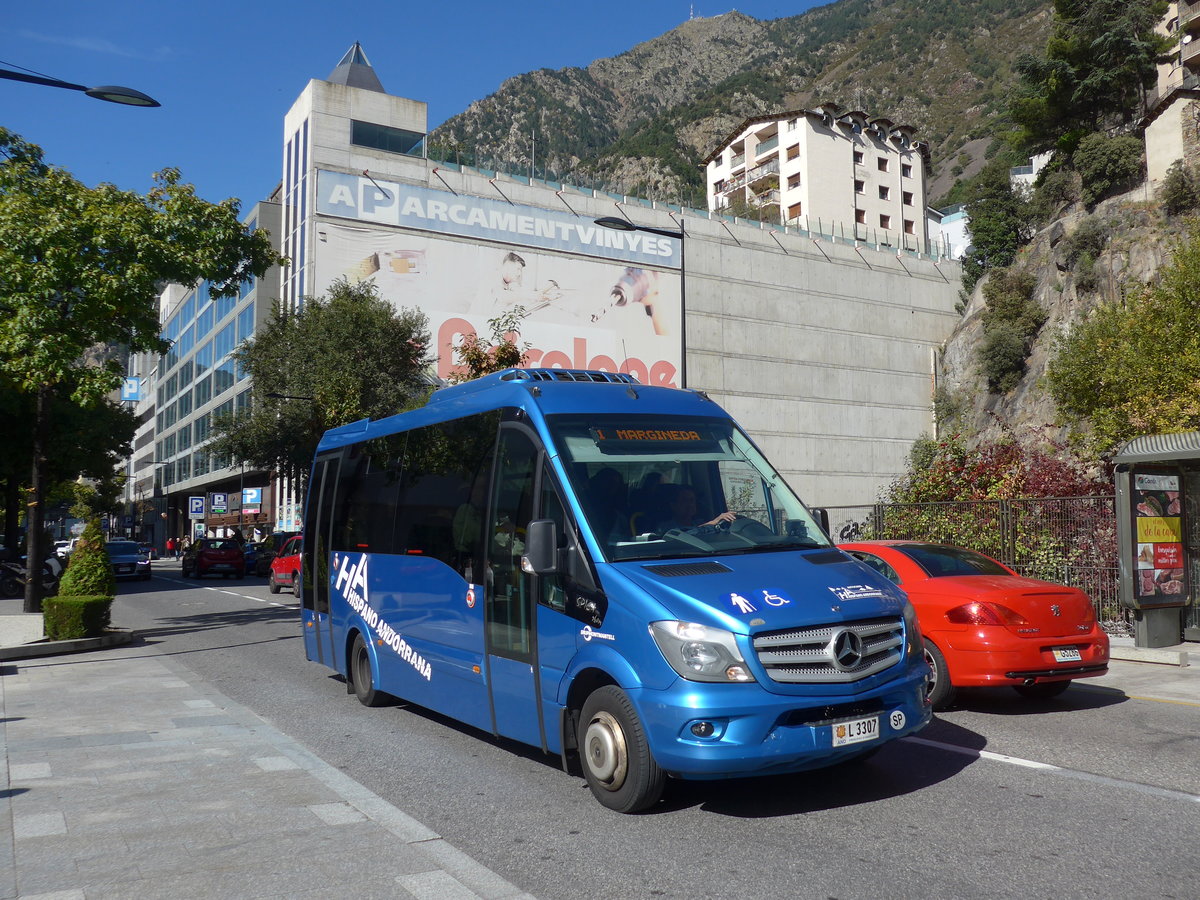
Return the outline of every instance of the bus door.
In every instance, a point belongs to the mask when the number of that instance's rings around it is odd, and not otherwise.
[[[335,457],[317,460],[313,470],[313,480],[310,488],[301,571],[302,579],[301,604],[306,657],[334,668],[338,667],[333,640],[333,625],[330,613],[330,587],[329,556],[333,508],[339,473],[340,454]]]
[[[494,732],[534,746],[545,747],[538,694],[537,655],[535,614],[537,578],[521,570],[525,533],[534,513],[540,452],[530,432],[521,426],[506,424],[500,432],[493,483],[485,585],[486,658]]]

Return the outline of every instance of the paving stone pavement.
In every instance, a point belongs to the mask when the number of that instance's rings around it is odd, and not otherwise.
[[[216,692],[174,661],[132,647],[0,663],[0,709],[5,776],[0,791],[0,899],[5,900],[93,900],[97,898],[326,898],[334,893],[366,898],[529,898],[413,819],[325,762],[248,710]]]

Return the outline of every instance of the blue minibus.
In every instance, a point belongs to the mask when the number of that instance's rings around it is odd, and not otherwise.
[[[300,593],[306,656],[340,673],[364,706],[399,698],[560,757],[569,772],[576,761],[598,802],[621,813],[645,810],[659,801],[667,778],[706,779],[797,772],[858,759],[928,723],[927,669],[914,612],[902,592],[886,579],[834,547],[814,517],[738,425],[703,392],[641,385],[626,374],[555,369],[512,369],[435,391],[424,407],[376,421],[363,420],[325,433],[315,455],[305,510]]]

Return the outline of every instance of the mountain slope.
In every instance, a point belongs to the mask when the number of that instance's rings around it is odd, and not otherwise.
[[[444,123],[430,135],[431,156],[526,170],[530,166],[559,178],[586,184],[597,178],[621,191],[695,200],[703,196],[701,162],[745,117],[832,101],[916,126],[932,147],[934,174],[947,173],[931,195],[948,188],[957,167],[976,165],[994,133],[1004,128],[1003,111],[1017,53],[1042,47],[1051,24],[1048,1],[1028,0],[842,0],[797,16],[764,22],[737,12],[687,22],[616,57],[595,61],[586,68],[544,69],[510,78],[495,92]]]

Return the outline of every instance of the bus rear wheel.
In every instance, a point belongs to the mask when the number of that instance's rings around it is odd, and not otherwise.
[[[370,657],[366,644],[361,634],[357,634],[355,638],[351,653],[350,675],[354,692],[359,702],[368,707],[378,707],[385,702],[386,695],[374,687]]]
[[[666,775],[653,759],[643,727],[627,694],[617,686],[607,685],[593,692],[584,703],[579,723],[578,744],[585,778],[596,799],[607,808],[624,813],[638,812],[653,806],[660,798],[665,787]]]

